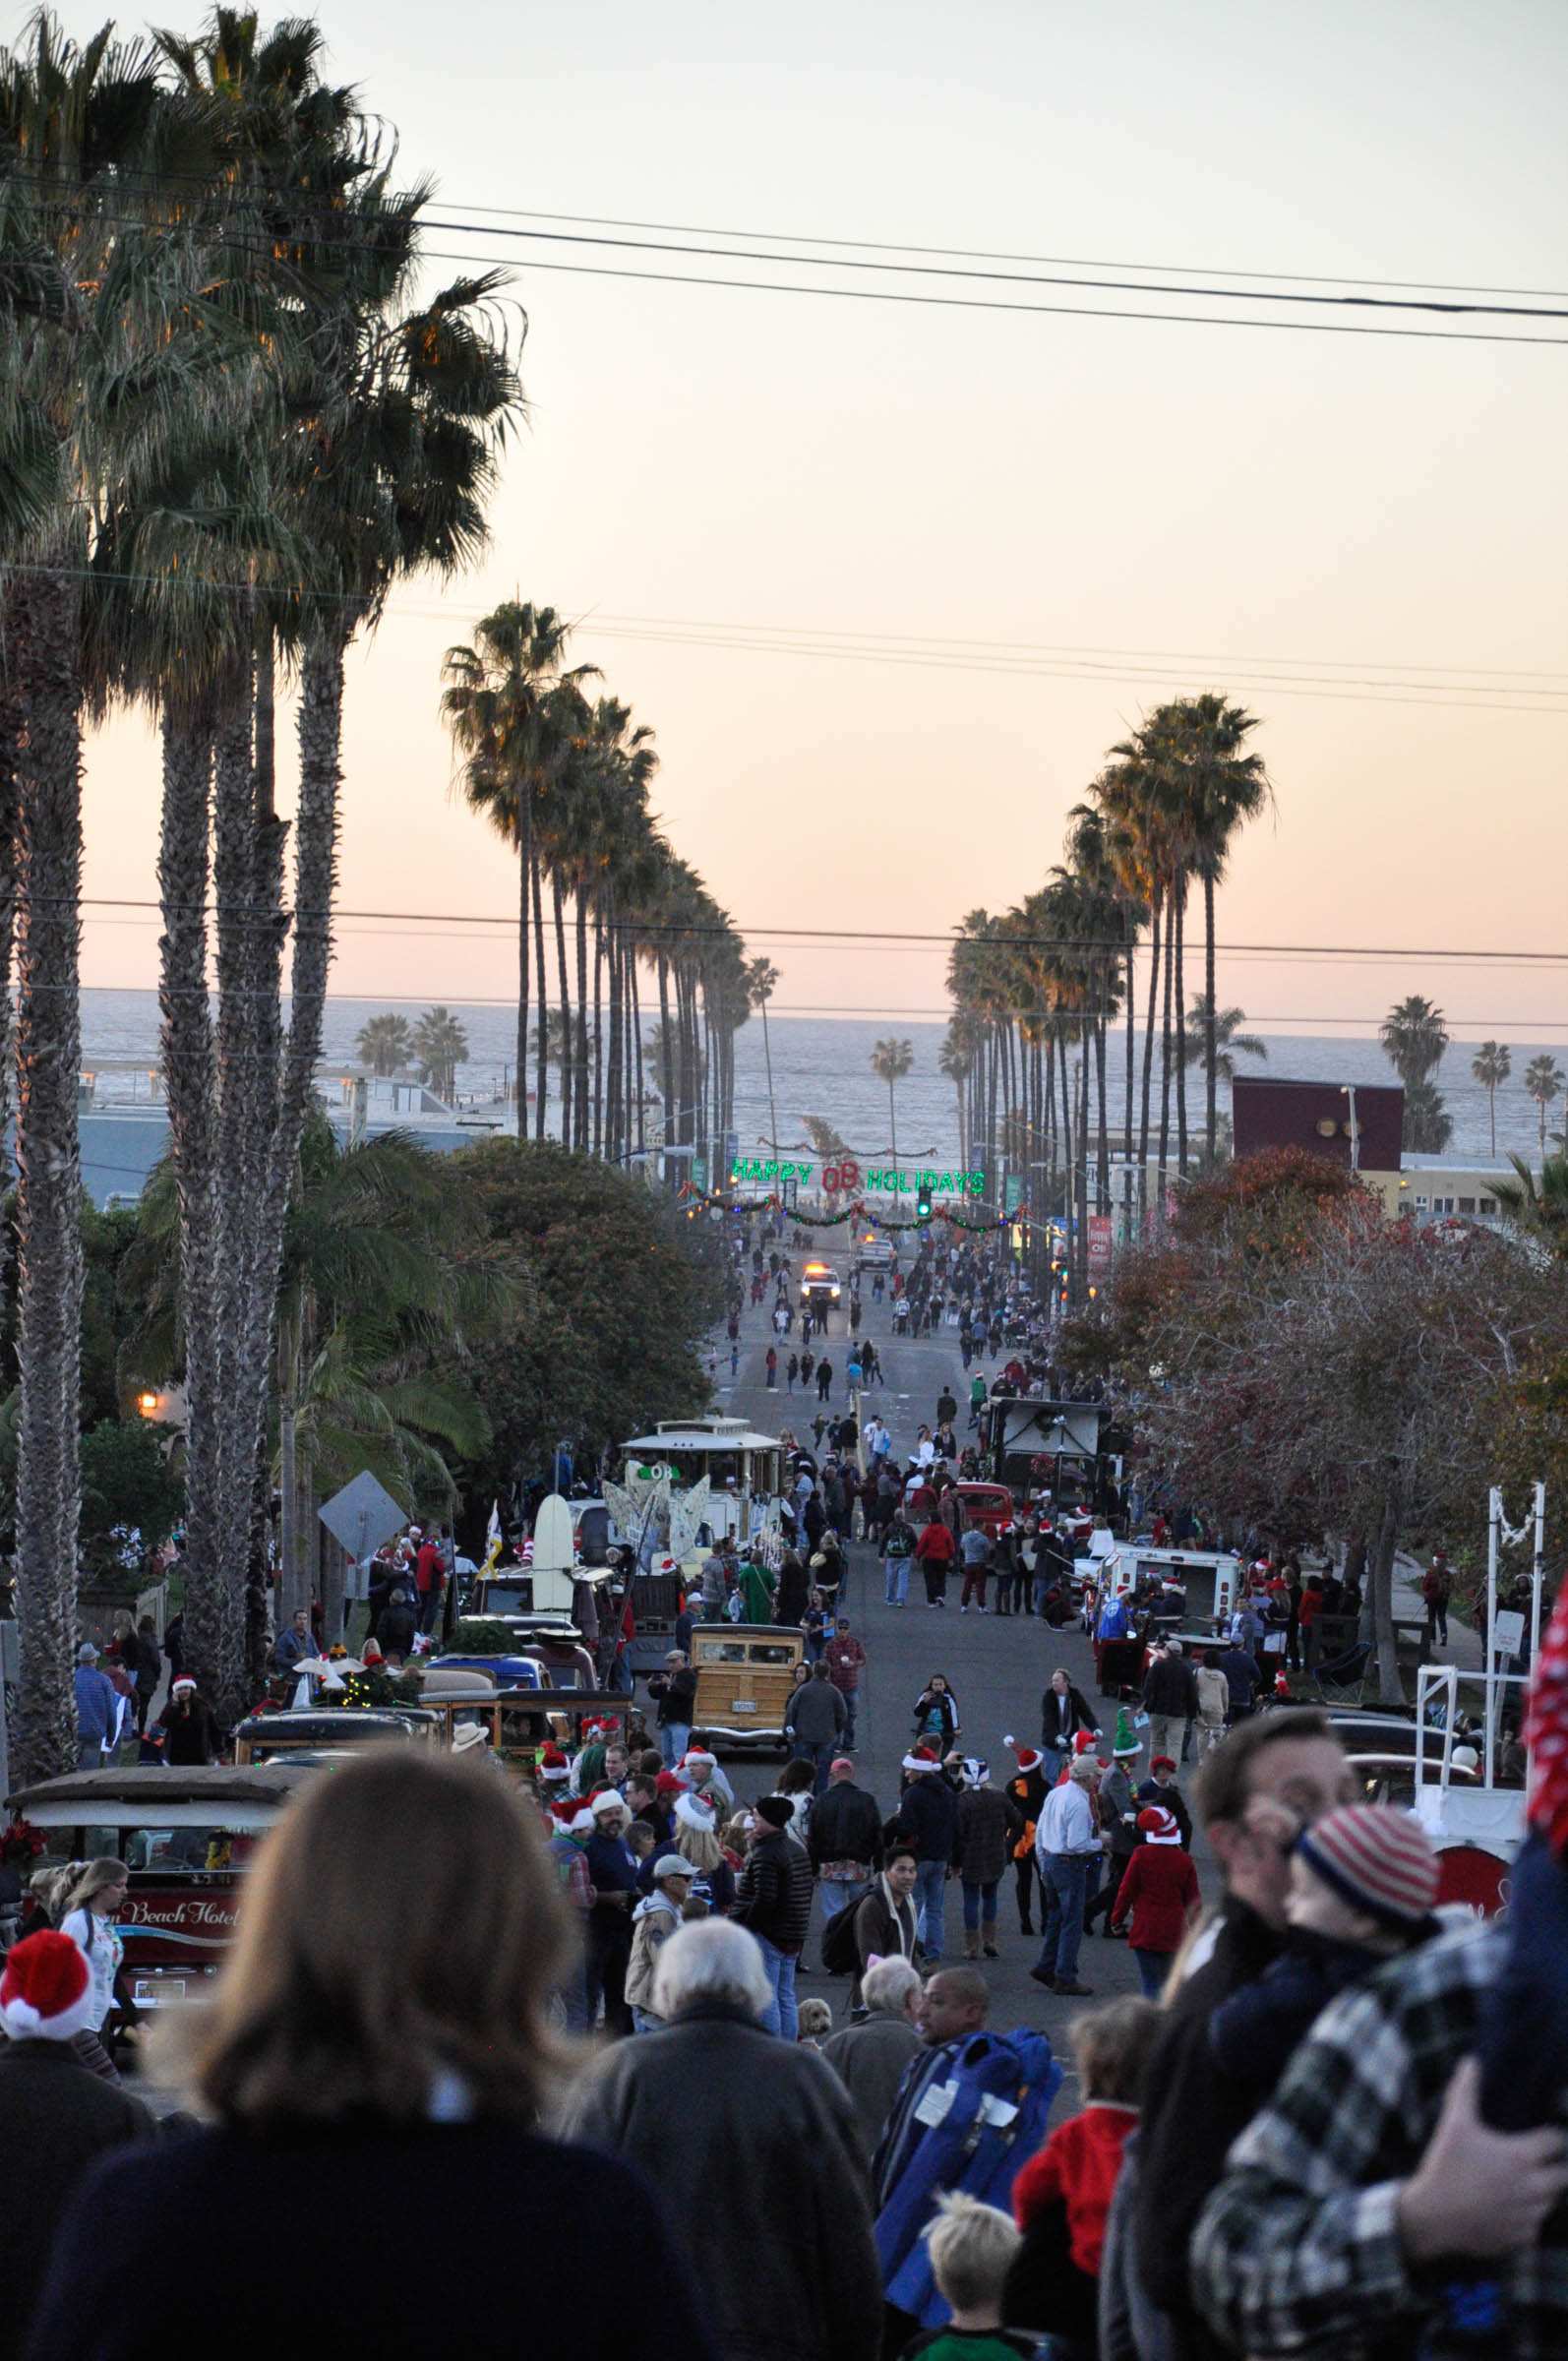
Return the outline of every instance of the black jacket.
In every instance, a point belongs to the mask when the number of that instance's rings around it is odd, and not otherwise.
[[[824,1861],[852,1860],[864,1863],[869,1870],[879,1865],[881,1857],[881,1817],[874,1798],[849,1781],[831,1784],[814,1804],[808,1836],[808,1853],[814,1870],[819,1870]]]
[[[1210,2020],[1221,2002],[1260,1976],[1282,1950],[1282,1938],[1247,1906],[1228,1899],[1212,1956],[1178,1990],[1149,2062],[1139,2133],[1140,2174],[1133,2230],[1138,2273],[1148,2298],[1170,2319],[1179,2355],[1214,2351],[1191,2304],[1188,2256],[1199,2213],[1223,2173],[1226,2153],[1254,2112],[1249,2099],[1217,2071],[1210,2045]]]
[[[951,1862],[956,1832],[958,1799],[953,1788],[938,1771],[913,1775],[900,1801],[897,1819],[898,1830],[914,1842],[919,1859]]]
[[[1184,1656],[1168,1656],[1153,1661],[1145,1677],[1142,1692],[1142,1705],[1150,1714],[1171,1718],[1193,1718],[1197,1712],[1196,1674]]]
[[[1067,1692],[1061,1696],[1049,1684],[1042,1700],[1042,1742],[1048,1745],[1060,1741],[1069,1741],[1078,1729],[1093,1730],[1098,1726],[1097,1719],[1080,1690],[1070,1683]]]
[[[155,2120],[142,2102],[80,2063],[68,2042],[0,2039],[0,2152],[10,2160],[4,2205],[0,2207],[0,2354],[7,2361],[23,2351],[32,2309],[41,2286],[53,2233],[76,2186],[105,2151],[155,2137]]]
[[[797,1955],[804,1948],[811,1911],[814,1886],[813,1870],[804,1847],[781,1830],[754,1841],[738,1883],[732,1917],[781,1952]]]
[[[695,1704],[696,1675],[691,1666],[683,1666],[672,1672],[666,1671],[653,1674],[648,1681],[649,1694],[657,1700],[656,1727],[676,1726],[689,1727],[693,1722]]]
[[[1017,1815],[1001,1791],[989,1786],[962,1793],[957,1801],[953,1861],[963,1882],[983,1886],[1000,1879],[1009,1853],[1009,1838]]]
[[[517,2344],[520,2257],[549,2253],[550,2269],[525,2274],[529,2350],[572,2354],[573,2361],[622,2361],[628,2345],[625,2307],[593,2300],[605,2281],[604,2222],[613,2223],[617,2284],[647,2297],[635,2331],[639,2361],[719,2361],[696,2285],[645,2179],[626,2164],[497,2122],[403,2126],[332,2123],[273,2132],[264,2140],[230,2129],[206,2130],[108,2160],[80,2192],[59,2232],[29,2361],[169,2361],[172,2355],[290,2356],[290,2361],[329,2361],[344,2345],[340,2308],[302,2299],[302,2281],[328,2250],[353,2257],[354,2343],[381,2361],[416,2361],[453,2349],[454,2277],[448,2270],[409,2271],[407,2208],[388,2202],[388,2192],[461,2193],[464,2238],[473,2240],[459,2277],[463,2348],[500,2353]],[[166,2255],[172,2223],[186,2224],[177,2264],[160,2272],[151,2295],[126,2286],[129,2259]]]
[[[883,2309],[860,2134],[849,2096],[822,2057],[767,2034],[754,2022],[722,2004],[709,2004],[651,2035],[616,2044],[590,2068],[573,2112],[576,2136],[640,2167],[672,2198],[667,2218],[699,2280],[721,2361],[876,2361]],[[586,2308],[627,2349],[626,2306],[590,2301],[606,2284],[602,2225],[584,2231],[599,2242],[597,2266],[574,2284],[551,2271],[562,2302]],[[637,2361],[645,2361],[648,2326],[662,2313],[662,2283],[634,2267],[623,2251],[616,2223],[614,2282],[635,2308]],[[578,2353],[580,2339],[537,2340],[529,2319],[528,2349]],[[660,2339],[660,2354],[673,2352],[673,2338]]]
[[[405,1656],[411,1651],[417,1630],[417,1621],[412,1608],[406,1604],[400,1606],[389,1604],[379,1620],[378,1631],[379,1643],[386,1654]]]

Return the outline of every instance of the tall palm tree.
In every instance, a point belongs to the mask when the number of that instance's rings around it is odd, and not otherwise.
[[[564,658],[572,628],[555,609],[512,600],[499,606],[476,627],[472,642],[447,650],[442,710],[462,759],[460,776],[466,800],[517,847],[519,861],[518,1137],[526,1137],[526,1071],[530,1042],[529,929],[532,916],[539,1009],[548,1005],[536,822],[539,802],[562,773],[571,755],[580,682],[597,668],[565,669]],[[547,1069],[540,1037],[535,1136],[544,1137]]]
[[[1543,1157],[1545,1149],[1547,1109],[1563,1090],[1565,1081],[1563,1070],[1549,1054],[1541,1054],[1531,1060],[1525,1072],[1524,1085],[1527,1094],[1538,1104],[1540,1147]]]
[[[407,1019],[393,1012],[386,1012],[368,1019],[356,1036],[356,1051],[361,1061],[370,1064],[377,1077],[388,1077],[407,1067],[413,1057],[413,1034]]]
[[[938,1059],[939,1071],[953,1084],[957,1103],[959,1153],[960,1163],[966,1170],[970,1167],[965,1088],[972,1069],[976,1053],[972,1030],[972,1021],[959,1012],[950,1022]]]
[[[767,1012],[768,1002],[780,979],[777,967],[764,957],[758,956],[751,961],[747,969],[746,984],[751,1006],[761,1013],[769,1107],[770,1144],[774,1154],[778,1153],[778,1131]]]
[[[1215,1071],[1229,1085],[1236,1080],[1236,1058],[1244,1056],[1267,1061],[1269,1052],[1265,1040],[1241,1031],[1246,1013],[1238,1006],[1228,1007],[1215,1014],[1208,1004],[1206,994],[1195,997],[1189,1014],[1189,1030],[1186,1054],[1189,1064],[1208,1058],[1212,1044]]]
[[[1495,1158],[1496,1152],[1495,1098],[1497,1089],[1509,1078],[1512,1066],[1510,1047],[1490,1039],[1480,1045],[1472,1060],[1472,1076],[1487,1091],[1490,1132],[1490,1152]]]
[[[413,1029],[413,1048],[424,1081],[450,1103],[454,1093],[456,1066],[467,1059],[469,1049],[468,1035],[461,1022],[444,1005],[436,1005],[425,1011]]]
[[[911,1071],[914,1060],[913,1047],[908,1040],[889,1037],[875,1043],[870,1061],[873,1071],[888,1086],[892,1159],[895,1170],[897,1166],[895,1085]]]
[[[0,731],[1,800],[16,799],[17,1120],[20,1402],[16,1528],[19,1613],[28,1667],[18,1730],[18,1770],[27,1779],[68,1767],[73,1758],[72,1660],[80,1492],[79,1425],[80,1311],[83,1288],[78,1133],[81,731],[90,677],[83,580],[105,506],[156,468],[192,418],[203,335],[210,354],[218,348],[202,257],[190,234],[123,203],[123,189],[168,160],[183,131],[199,152],[202,128],[166,106],[151,50],[111,43],[109,27],[79,47],[43,10],[30,21],[22,47],[0,53],[0,702],[10,718]]]
[[[1442,1010],[1423,996],[1414,995],[1395,1004],[1381,1023],[1378,1034],[1383,1050],[1408,1087],[1428,1079],[1439,1065],[1450,1039]]]

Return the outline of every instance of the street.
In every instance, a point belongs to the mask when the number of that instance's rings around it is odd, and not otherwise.
[[[857,1775],[888,1816],[897,1806],[902,1756],[913,1739],[912,1708],[933,1673],[944,1672],[959,1701],[961,1751],[988,1760],[994,1784],[1003,1787],[1014,1768],[1005,1737],[1038,1743],[1041,1696],[1057,1665],[1098,1708],[1092,1648],[1076,1623],[1055,1632],[1036,1619],[959,1612],[959,1581],[951,1580],[947,1607],[928,1609],[918,1576],[902,1611],[885,1606],[875,1551],[862,1544],[849,1549],[851,1572],[844,1603],[868,1654],[858,1717]],[[878,1412],[890,1428],[895,1456],[908,1457],[919,1423],[935,1423],[935,1404],[945,1382],[961,1406],[956,1427],[963,1440],[969,1394],[955,1332],[919,1340],[893,1338],[889,1305],[871,1303],[867,1279],[861,1332],[875,1341],[886,1382],[864,1395],[863,1413]],[[781,1372],[798,1338],[780,1348],[780,1383],[771,1391],[764,1382],[770,1304],[748,1305],[741,1315],[740,1362],[735,1380],[729,1378],[729,1340],[719,1332],[717,1408],[772,1434],[789,1425],[810,1446],[809,1424],[817,1408],[815,1383],[787,1392]],[[1022,2025],[1046,2030],[1070,2072],[1063,2036],[1078,2002],[1052,1996],[1029,1978],[1039,1940],[1021,1937],[1010,1871],[998,1897],[998,1962],[983,1963],[995,1990],[994,2022],[1004,2028]],[[1138,1990],[1136,1968],[1126,1946],[1095,1933],[1081,1947],[1078,1977],[1099,1997]],[[813,1353],[825,1352],[835,1373],[829,1409],[841,1416],[846,1403],[843,1375],[849,1345],[845,1315],[836,1311],[829,1338],[812,1337]],[[949,1964],[962,1959],[961,1892],[955,1880],[949,1885],[944,1957]],[[726,1766],[739,1791],[761,1794],[772,1782],[773,1763],[760,1773],[732,1759]],[[840,2016],[847,2007],[848,1985],[816,1973],[804,1979],[802,1990],[828,1992]],[[1106,1751],[1115,1716],[1107,1700]],[[1195,1857],[1202,1877],[1207,1863],[1200,1842]],[[817,1959],[814,1924],[807,1962]],[[1136,1773],[1147,1777],[1146,1755]]]

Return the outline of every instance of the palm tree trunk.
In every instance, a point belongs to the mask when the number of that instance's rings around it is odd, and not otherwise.
[[[1178,879],[1173,895],[1175,910],[1174,934],[1175,947],[1175,1070],[1176,1098],[1178,1153],[1178,1171],[1183,1176],[1187,1170],[1188,1152],[1184,957],[1184,915],[1187,896],[1187,879],[1184,874]]]
[[[1212,868],[1206,865],[1203,875],[1205,917],[1205,982],[1206,1003],[1204,1056],[1205,1059],[1206,1105],[1205,1112],[1207,1160],[1212,1168],[1217,1153],[1217,1025],[1215,917],[1215,883]]]
[[[625,1152],[623,1104],[624,1037],[624,952],[615,919],[613,887],[609,889],[608,909],[609,1029],[605,1074],[604,1153],[611,1161],[619,1161]]]
[[[769,1109],[769,1147],[775,1158],[778,1153],[778,1132],[773,1072],[771,1060],[767,1000],[764,997],[760,1001]]]
[[[536,1141],[542,1142],[546,1136],[549,1036],[547,981],[541,871],[536,835],[531,833],[529,865],[532,900],[537,1002]]]
[[[11,599],[12,642],[4,653],[25,725],[18,758],[17,1121],[18,1347],[21,1386],[15,1526],[18,1613],[26,1677],[21,1686],[16,1766],[18,1786],[73,1768],[77,1755],[73,1684],[80,1487],[80,1319],[83,1286],[78,1091],[80,1060],[79,952],[81,869],[80,590],[74,542],[57,575],[39,575]]]
[[[569,1149],[576,1145],[576,1070],[580,1054],[573,1046],[571,993],[569,986],[563,888],[559,869],[552,863],[550,879],[557,960],[558,985],[563,1017],[562,1144]]]
[[[1125,949],[1126,997],[1124,1110],[1124,1160],[1130,1166],[1132,1158],[1135,1026],[1135,935],[1129,935]]]
[[[527,1081],[530,1054],[530,975],[529,891],[533,861],[531,797],[519,790],[520,821],[518,836],[519,874],[518,996],[515,1078],[517,1099],[516,1133],[519,1143],[527,1139]]]
[[[656,964],[661,1015],[660,1038],[661,1086],[664,1102],[664,1140],[666,1148],[677,1144],[677,1103],[675,1095],[675,1047],[669,987],[670,979],[669,962],[661,951]],[[665,1167],[666,1185],[670,1185],[677,1179],[677,1170],[667,1159]]]
[[[1495,1083],[1488,1086],[1490,1138],[1490,1153],[1494,1158],[1496,1154],[1495,1114]]]
[[[1162,1033],[1161,1116],[1158,1162],[1158,1182],[1160,1195],[1159,1222],[1163,1227],[1165,1193],[1169,1163],[1173,1039],[1172,1024],[1172,1000],[1174,978],[1174,953],[1176,924],[1176,897],[1174,889],[1171,896],[1170,922],[1166,934],[1163,991]]]
[[[636,947],[634,942],[629,944],[628,960],[630,1002],[630,1047],[634,1062],[635,1143],[639,1153],[645,1148],[643,1047],[640,1008],[640,990]],[[629,1077],[633,1070],[629,1064]]]
[[[6,1139],[9,1128],[14,1039],[11,984],[16,921],[18,801],[20,789],[19,775],[25,718],[20,680],[0,661],[0,1143]],[[12,641],[12,622],[9,599],[0,592],[0,650]],[[10,1226],[0,1224],[0,1288],[9,1277]]]
[[[1098,1095],[1097,1166],[1097,1211],[1103,1214],[1110,1208],[1110,1157],[1107,1101],[1108,1014],[1103,1005],[1094,1023],[1096,1072]]]
[[[1157,999],[1161,976],[1162,943],[1161,938],[1162,897],[1157,887],[1151,896],[1151,954],[1142,1067],[1138,1184],[1140,1212],[1147,1213],[1147,1174],[1151,1121],[1151,1083]]]

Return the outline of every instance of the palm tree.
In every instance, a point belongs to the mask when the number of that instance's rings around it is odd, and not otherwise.
[[[413,1034],[408,1021],[397,1013],[386,1012],[367,1020],[356,1036],[356,1051],[361,1061],[370,1065],[377,1077],[387,1077],[406,1068],[411,1063],[413,1053]]]
[[[1236,1058],[1245,1056],[1266,1061],[1268,1057],[1267,1043],[1260,1037],[1240,1032],[1246,1013],[1238,1006],[1227,1007],[1214,1016],[1205,995],[1198,995],[1191,1004],[1186,1054],[1189,1064],[1208,1058],[1211,1043],[1215,1072],[1229,1085],[1236,1080]]]
[[[444,1005],[436,1005],[424,1012],[413,1029],[412,1046],[424,1081],[450,1103],[454,1093],[456,1067],[467,1059],[469,1052],[468,1036],[461,1022]]]
[[[939,1056],[939,1071],[953,1084],[957,1103],[959,1150],[960,1163],[967,1170],[969,1166],[965,1088],[974,1063],[975,1048],[970,1029],[970,1020],[957,1013],[950,1022]]]
[[[1518,1177],[1517,1183],[1498,1183],[1495,1191],[1498,1201],[1514,1218],[1520,1227],[1542,1241],[1557,1258],[1568,1260],[1568,1155],[1544,1157],[1538,1185],[1529,1164],[1517,1155],[1509,1157]]]
[[[83,1271],[77,1105],[80,1039],[81,729],[91,679],[84,578],[103,510],[159,464],[171,442],[191,429],[200,314],[210,355],[218,349],[193,239],[163,223],[145,235],[121,192],[157,161],[160,140],[178,130],[159,91],[151,52],[111,43],[107,27],[81,48],[41,10],[28,25],[25,49],[0,53],[0,761],[6,769],[0,801],[15,804],[18,1319],[21,1379],[15,1529],[21,1640],[28,1666],[17,1739],[19,1777],[30,1780],[68,1768],[73,1758],[72,1662],[80,1494],[79,1411]]]
[[[1527,1093],[1538,1105],[1539,1123],[1539,1139],[1542,1156],[1545,1150],[1547,1109],[1563,1090],[1565,1077],[1562,1069],[1549,1054],[1541,1054],[1531,1060],[1525,1072],[1524,1086]]]
[[[897,1168],[895,1084],[910,1072],[914,1061],[912,1045],[908,1040],[888,1037],[876,1043],[869,1060],[874,1073],[887,1085],[889,1095],[892,1163]]]
[[[746,986],[751,1006],[761,1013],[769,1107],[770,1144],[775,1155],[778,1151],[777,1122],[766,1005],[780,979],[778,970],[768,959],[759,956],[751,961],[746,973]]]
[[[595,671],[592,666],[566,671],[562,665],[572,627],[552,608],[510,600],[479,623],[471,643],[447,650],[442,708],[462,760],[460,778],[470,807],[485,814],[517,848],[519,859],[518,1137],[526,1137],[526,1069],[530,1043],[529,928],[531,907],[539,1008],[547,1006],[541,885],[535,822],[539,801],[566,768],[581,702],[576,685]],[[536,1137],[544,1138],[547,1080],[543,1036],[538,1036]]]
[[[1497,1089],[1508,1079],[1511,1071],[1511,1052],[1508,1046],[1489,1039],[1479,1046],[1472,1061],[1472,1076],[1487,1091],[1490,1130],[1490,1154],[1496,1155],[1495,1099]]]
[[[1379,1037],[1382,1047],[1407,1087],[1429,1078],[1440,1063],[1450,1039],[1442,1011],[1422,996],[1415,995],[1394,1005],[1379,1027]]]
[[[1405,1085],[1401,1145],[1408,1151],[1420,1154],[1441,1154],[1450,1147],[1454,1126],[1452,1118],[1447,1112],[1441,1095],[1429,1080],[1421,1079]]]

